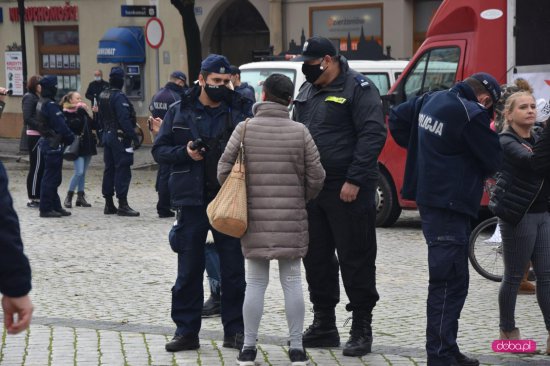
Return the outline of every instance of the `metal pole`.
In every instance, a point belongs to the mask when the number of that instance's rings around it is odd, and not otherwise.
[[[25,26],[25,9],[24,0],[18,0],[18,10],[19,14],[20,32],[21,41],[23,72],[23,89],[25,93],[27,90],[27,62],[26,49]]]
[[[22,57],[23,79],[23,93],[27,92],[27,64],[26,49],[25,26],[25,9],[24,0],[18,0],[18,8],[20,28],[21,46]],[[23,124],[21,133],[20,144],[20,152],[24,152],[28,151],[28,145],[26,131],[26,127],[24,123]]]
[[[156,67],[157,85],[157,92],[160,88],[160,63],[159,48],[156,48]]]

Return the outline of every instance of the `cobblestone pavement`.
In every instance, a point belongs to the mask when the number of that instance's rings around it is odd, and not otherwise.
[[[139,218],[131,218],[103,215],[103,202],[100,191],[101,179],[101,156],[96,156],[87,180],[87,197],[93,208],[72,208],[72,216],[62,219],[40,219],[37,211],[26,207],[25,160],[7,159],[6,164],[10,178],[10,188],[21,223],[25,248],[33,269],[33,290],[31,294],[35,307],[34,319],[29,331],[16,337],[2,334],[0,345],[0,365],[234,365],[237,351],[221,347],[222,333],[219,318],[204,319],[200,350],[171,354],[164,351],[164,343],[171,338],[174,328],[170,316],[170,290],[176,276],[176,256],[170,249],[167,238],[173,219],[159,219],[156,214],[155,170],[135,169],[129,194],[130,205],[142,213]],[[374,338],[373,353],[361,358],[342,357],[341,349],[308,349],[312,365],[425,365],[425,303],[427,288],[426,248],[421,234],[418,213],[406,212],[394,227],[378,229],[378,287],[381,298],[374,312],[373,328]],[[550,356],[497,354],[491,351],[491,342],[498,336],[497,283],[483,279],[472,270],[470,292],[461,318],[459,339],[462,351],[479,358],[485,365],[550,365]],[[286,342],[287,328],[277,267],[275,261],[265,302],[265,313],[260,329],[259,365],[288,365]],[[524,337],[535,340],[543,350],[547,334],[535,296],[519,296],[517,306],[517,322]],[[345,293],[342,287],[342,303],[337,308],[337,321],[342,339],[346,340],[349,327],[343,327],[348,314],[345,310]],[[147,167],[151,161],[149,148],[136,151],[136,166]],[[72,172],[71,165],[66,162],[60,194],[64,195]],[[306,327],[312,321],[312,312],[306,313]],[[311,307],[307,299],[307,287],[304,279],[307,309]],[[0,140],[0,156],[6,152]]]

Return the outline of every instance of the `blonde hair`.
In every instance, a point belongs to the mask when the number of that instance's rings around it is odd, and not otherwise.
[[[63,107],[66,104],[70,104],[70,101],[74,95],[74,94],[78,93],[76,91],[72,91],[63,96],[59,104]]]
[[[508,96],[505,102],[504,109],[504,114],[505,118],[504,121],[504,129],[509,129],[510,127],[510,122],[508,119],[509,114],[512,112],[516,105],[516,101],[518,98],[526,96],[532,98],[535,103],[535,99],[531,92],[527,90],[522,90],[517,92],[516,92]]]

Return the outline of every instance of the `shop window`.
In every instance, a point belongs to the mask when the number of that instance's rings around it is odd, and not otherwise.
[[[440,48],[432,49],[423,54],[413,67],[406,80],[404,86],[405,95],[407,100],[430,91],[445,90],[451,88],[454,84],[456,79],[456,75],[460,58],[460,49],[457,47],[451,47],[447,48]]]
[[[443,0],[415,0],[414,4],[413,29],[413,53],[415,53],[421,45],[425,39],[427,30],[432,19],[435,13],[441,4]]]
[[[49,27],[37,27],[36,31],[38,43],[39,75],[56,75],[58,78],[58,98],[71,91],[80,90],[81,86],[80,73],[79,34],[78,26],[53,26]]]

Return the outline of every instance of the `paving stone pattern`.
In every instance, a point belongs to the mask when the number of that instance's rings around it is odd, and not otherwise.
[[[103,215],[103,200],[101,196],[101,156],[96,156],[88,175],[86,193],[92,208],[72,208],[72,216],[61,219],[43,219],[38,217],[38,210],[26,208],[26,160],[7,160],[10,188],[20,220],[26,252],[30,259],[33,271],[33,289],[31,294],[35,307],[34,320],[28,332],[15,336],[1,334],[0,365],[233,365],[238,351],[221,347],[223,335],[219,318],[203,319],[200,350],[171,354],[164,351],[164,345],[172,336],[174,329],[170,316],[170,291],[176,276],[176,254],[171,251],[167,238],[173,219],[158,219],[155,207],[157,197],[154,187],[156,171],[149,169],[134,169],[129,196],[129,204],[142,214],[136,218]],[[426,247],[422,236],[418,213],[407,211],[393,228],[378,228],[377,284],[381,298],[375,309],[373,324],[374,338],[373,353],[361,358],[344,357],[340,349],[308,349],[312,365],[425,365],[425,305],[427,289]],[[459,340],[462,351],[479,358],[484,365],[550,365],[550,356],[498,354],[491,351],[491,342],[498,336],[498,315],[497,296],[499,284],[483,279],[472,268],[470,291],[460,322]],[[287,329],[282,291],[279,283],[277,263],[274,261],[265,301],[265,314],[262,320],[257,365],[289,365],[286,343]],[[535,296],[519,296],[517,304],[517,323],[524,337],[535,340],[543,350],[547,334]],[[345,310],[346,296],[342,286],[342,301],[337,308],[337,322],[343,343],[347,338],[349,327],[344,324],[349,315]],[[143,168],[151,165],[150,149],[142,148],[135,155]],[[65,163],[60,194],[64,197],[72,171],[70,163]],[[307,295],[307,285],[304,276],[303,285],[307,309],[311,308]],[[307,310],[305,324],[309,326],[313,314]],[[205,294],[209,290],[205,281]]]

